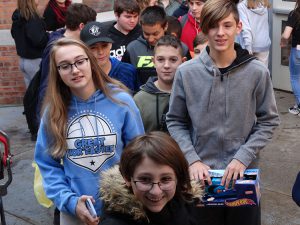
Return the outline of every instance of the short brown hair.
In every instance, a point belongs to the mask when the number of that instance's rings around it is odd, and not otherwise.
[[[191,189],[190,179],[188,170],[189,166],[187,161],[175,140],[167,134],[163,132],[158,131],[154,131],[137,137],[130,142],[125,148],[121,156],[120,165],[120,171],[122,175],[126,180],[130,181],[133,175],[136,168],[142,161],[145,157],[149,157],[152,160],[158,164],[170,166],[174,170],[177,180],[176,195],[184,197]]]
[[[204,5],[202,9],[200,20],[200,25],[201,29],[204,34],[208,34],[209,29],[213,28],[217,23],[227,17],[232,13],[237,23],[239,22],[239,15],[236,3],[237,0],[208,0]]]
[[[136,0],[115,0],[114,5],[114,11],[119,17],[125,10],[125,12],[130,13],[135,13],[139,14],[140,12],[140,8]]]

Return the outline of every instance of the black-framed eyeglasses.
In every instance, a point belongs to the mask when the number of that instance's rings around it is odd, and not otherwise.
[[[136,180],[138,181],[133,181],[137,189],[141,191],[150,191],[156,183],[162,191],[169,191],[175,188],[176,184],[176,181],[174,180],[164,180],[159,182],[141,181],[140,181]]]
[[[65,74],[73,72],[72,71],[73,65],[78,69],[80,70],[84,68],[86,66],[86,62],[90,59],[86,58],[82,58],[82,59],[77,60],[73,63],[66,63],[60,64],[57,68],[59,71],[60,72]]]

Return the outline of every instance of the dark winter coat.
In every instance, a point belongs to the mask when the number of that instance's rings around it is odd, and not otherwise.
[[[41,58],[43,51],[47,44],[48,40],[48,34],[46,31],[46,27],[44,21],[37,15],[27,20],[21,16],[20,12],[18,9],[13,12],[12,18],[13,24],[12,22],[11,34],[15,42],[17,53],[20,57],[28,59],[32,59]]]

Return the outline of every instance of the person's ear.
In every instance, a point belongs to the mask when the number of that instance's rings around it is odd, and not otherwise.
[[[168,28],[168,23],[166,23],[164,27],[164,32],[166,32]]]
[[[187,61],[187,57],[182,57],[182,63],[186,61]]]
[[[118,20],[119,19],[119,15],[115,12],[114,11],[115,18]]]
[[[151,59],[152,62],[155,69],[155,57],[154,55]]]
[[[237,24],[237,34],[241,34],[240,33],[242,30],[242,21],[240,20]]]
[[[131,187],[131,181],[126,179],[124,176],[123,178],[125,181],[125,183],[127,187]]]
[[[84,23],[80,23],[79,25],[79,29],[80,31],[84,28],[85,24]]]

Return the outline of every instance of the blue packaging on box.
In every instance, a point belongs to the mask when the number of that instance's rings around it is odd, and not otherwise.
[[[259,169],[247,169],[244,173],[244,179],[238,179],[235,184],[234,188],[232,188],[225,190],[224,186],[220,185],[222,177],[224,173],[224,170],[209,170],[210,175],[212,180],[212,185],[205,185],[205,193],[202,200],[203,204],[208,207],[231,207],[254,206],[259,205],[260,196],[261,196],[260,190],[259,177]]]

